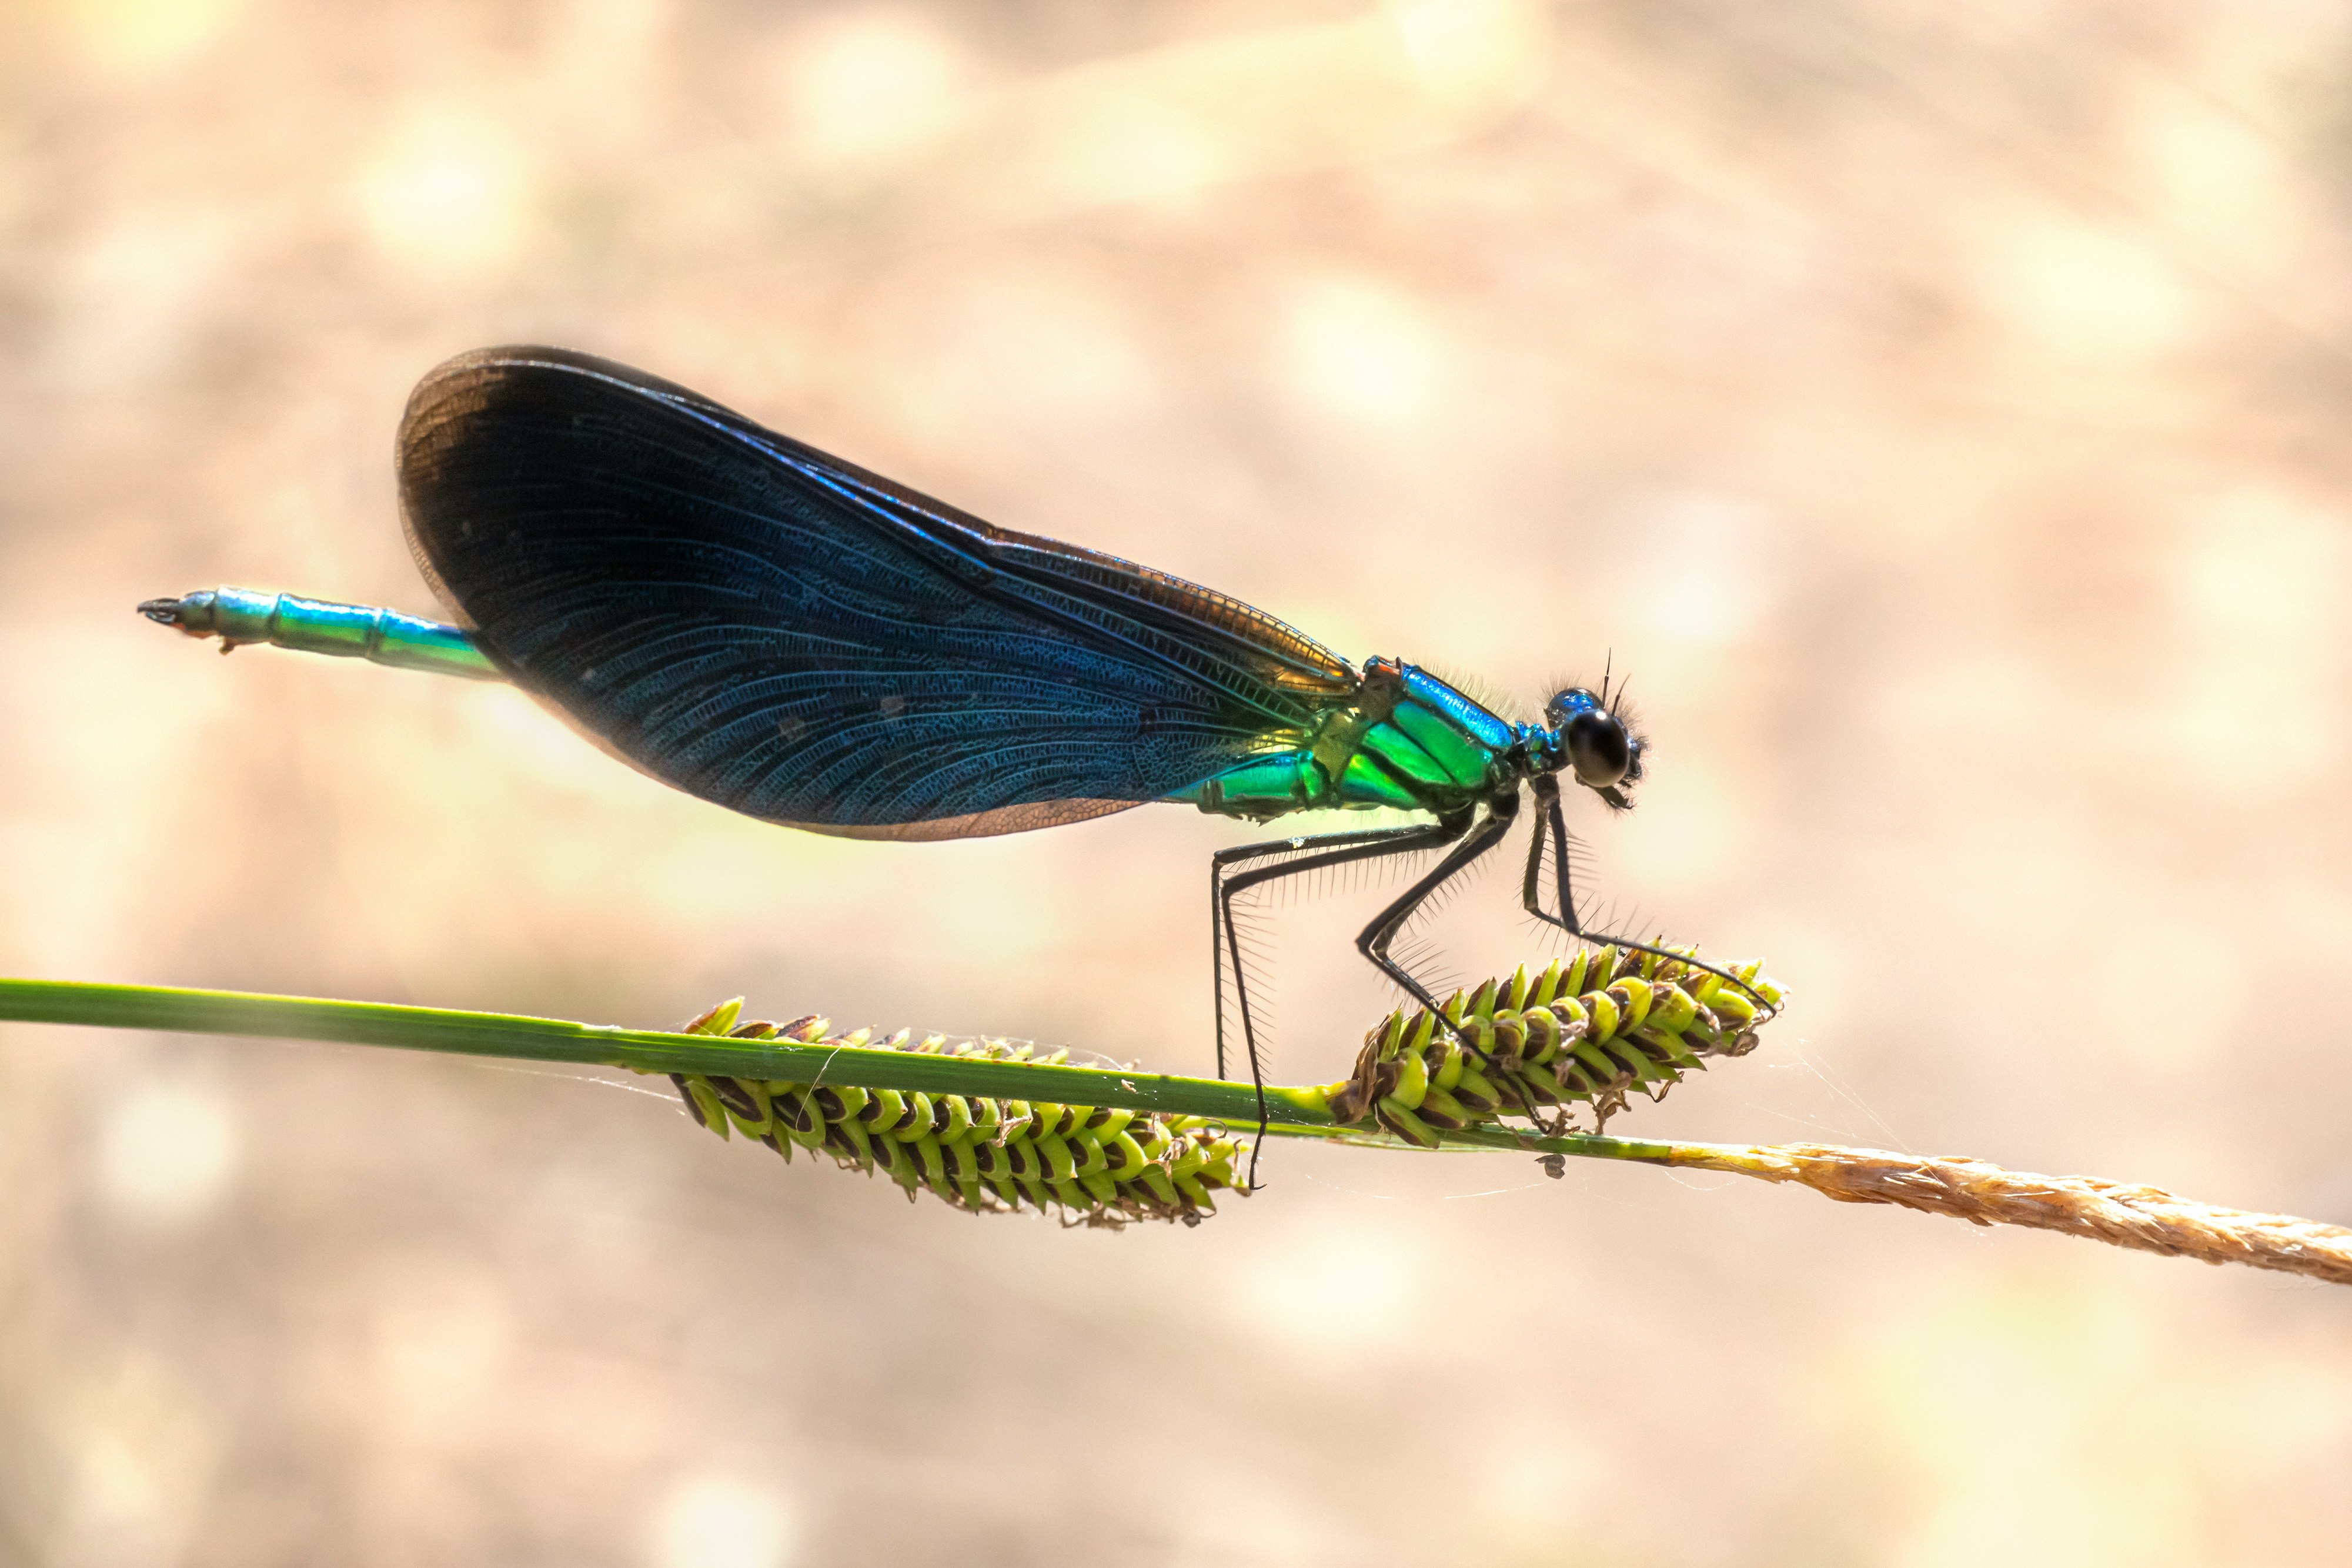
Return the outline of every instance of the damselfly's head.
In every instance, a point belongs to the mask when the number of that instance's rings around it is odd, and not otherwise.
[[[1546,706],[1546,721],[1557,744],[1555,753],[1579,783],[1591,789],[1614,810],[1629,810],[1633,803],[1626,790],[1642,779],[1644,743],[1618,713],[1611,711],[1604,695],[1578,685],[1558,693]]]

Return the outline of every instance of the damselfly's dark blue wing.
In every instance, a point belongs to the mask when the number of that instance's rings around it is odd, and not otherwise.
[[[1304,744],[1319,714],[1351,700],[1359,681],[1346,662],[1292,629],[1234,600],[1098,552],[999,528],[765,429],[682,388],[615,364],[562,350],[506,347],[463,355],[429,374],[412,395],[398,445],[403,509],[421,566],[509,677],[639,768],[693,794],[772,821],[871,836],[950,837],[1043,827],[1160,799],[1270,747]]]

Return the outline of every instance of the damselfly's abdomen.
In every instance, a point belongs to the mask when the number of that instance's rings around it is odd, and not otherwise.
[[[194,591],[178,599],[148,601],[139,607],[149,618],[199,637],[221,637],[225,651],[247,643],[262,643],[299,651],[360,658],[387,666],[479,679],[501,680],[502,674],[464,629],[378,607],[345,604],[230,587]]]

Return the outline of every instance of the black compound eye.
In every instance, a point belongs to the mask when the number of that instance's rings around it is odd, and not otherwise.
[[[1614,716],[1601,711],[1585,711],[1569,719],[1563,737],[1573,771],[1580,783],[1597,789],[1614,786],[1627,775],[1633,762],[1632,747],[1623,727]]]

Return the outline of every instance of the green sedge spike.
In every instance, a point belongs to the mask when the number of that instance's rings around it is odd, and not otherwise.
[[[1684,950],[1668,957],[1635,948],[1581,949],[1564,966],[1556,963],[1530,981],[1523,968],[1508,980],[1485,982],[1466,998],[1458,991],[1440,1010],[1455,1030],[1441,1035],[1428,1009],[1394,1011],[1370,1030],[1351,1077],[1325,1090],[1335,1120],[1349,1126],[1369,1121],[1411,1143],[1433,1147],[1445,1134],[1475,1129],[1520,1115],[1548,1136],[1566,1134],[1572,1105],[1590,1106],[1595,1134],[1639,1092],[1656,1102],[1690,1071],[1703,1071],[1710,1058],[1744,1056],[1758,1044],[1757,1028],[1779,1009],[1784,992],[1752,962],[1731,969],[1774,1010],[1768,1014]]]
[[[725,1139],[739,1132],[792,1161],[795,1148],[829,1155],[841,1166],[887,1175],[914,1201],[926,1193],[971,1213],[1008,1212],[1025,1207],[1060,1214],[1066,1223],[1114,1228],[1137,1220],[1172,1220],[1193,1226],[1214,1212],[1213,1192],[1247,1190],[1237,1176],[1249,1145],[1202,1119],[1111,1108],[1007,1101],[978,1096],[841,1087],[673,1071],[669,1076],[696,1123]],[[735,998],[684,1025],[679,1032],[754,1040],[785,1038],[809,1043],[1013,1061],[1032,1061],[1034,1047],[988,1040],[953,1042],[933,1034],[916,1042],[908,1030],[877,1041],[866,1029],[834,1037],[828,1020],[812,1016],[788,1024],[740,1020],[742,999]],[[1058,1050],[1035,1061],[1059,1065],[1068,1053]]]

